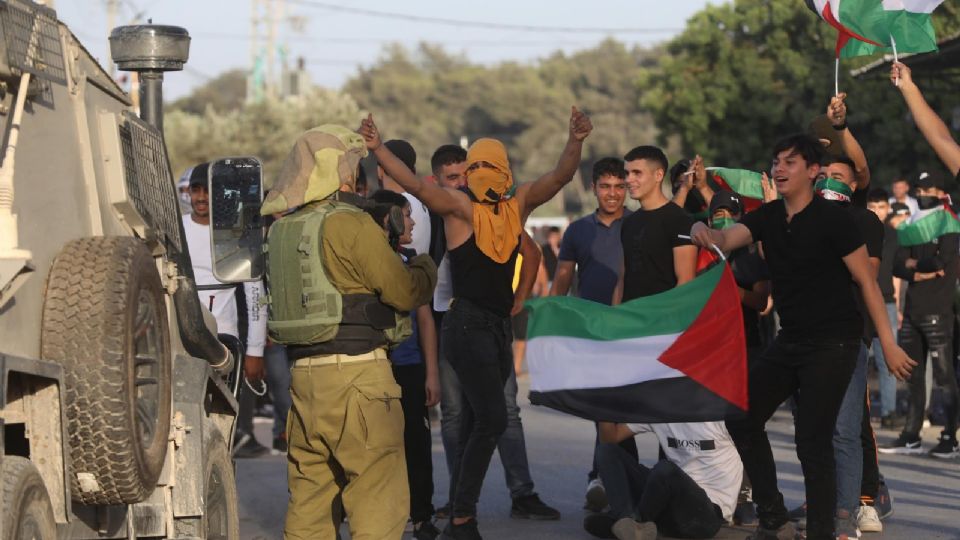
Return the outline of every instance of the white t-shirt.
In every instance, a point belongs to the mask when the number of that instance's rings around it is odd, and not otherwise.
[[[403,246],[415,250],[418,255],[428,253],[431,239],[431,230],[429,212],[427,208],[420,200],[408,193],[401,193],[408,201],[411,206],[411,216],[415,223],[412,236],[412,242]]]
[[[733,442],[723,422],[702,422],[696,423],[627,424],[628,428],[635,433],[654,432],[668,459],[678,466],[705,491],[710,500],[721,509],[726,520],[731,521],[736,506],[743,475],[743,466]]]
[[[189,214],[182,219],[193,266],[196,285],[225,285],[213,276],[209,226],[196,223]],[[263,294],[262,281],[243,283],[246,297],[248,326],[247,335],[246,354],[253,356],[262,356],[266,339],[267,305],[260,305],[260,299]],[[202,305],[212,313],[217,322],[218,332],[239,337],[237,304],[235,296],[235,288],[229,285],[222,289],[206,290],[197,290]]]

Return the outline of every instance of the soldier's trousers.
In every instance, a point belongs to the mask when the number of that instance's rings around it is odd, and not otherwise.
[[[293,404],[287,420],[288,445],[288,478],[290,497],[284,532],[286,540],[335,539],[344,509],[349,519],[351,537],[356,540],[401,539],[409,511],[409,495],[403,446],[404,419],[400,401],[401,390],[394,380],[389,360],[379,360],[293,368],[291,390]]]

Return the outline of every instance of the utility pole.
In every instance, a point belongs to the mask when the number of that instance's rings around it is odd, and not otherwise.
[[[250,67],[248,75],[246,92],[247,96],[247,102],[252,102],[257,101],[259,92],[259,81],[257,76],[258,64],[258,55],[260,48],[260,29],[262,6],[263,0],[251,0],[251,17],[250,40]]]
[[[119,0],[106,0],[107,32],[111,32],[115,28],[119,9]],[[109,65],[109,73],[112,79],[115,75],[115,65],[108,49]]]

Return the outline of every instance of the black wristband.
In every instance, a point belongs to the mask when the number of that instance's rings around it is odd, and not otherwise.
[[[832,125],[833,129],[837,131],[843,131],[847,129],[847,123],[845,122],[839,125]]]

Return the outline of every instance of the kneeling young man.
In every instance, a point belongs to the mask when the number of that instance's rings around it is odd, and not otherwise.
[[[602,421],[599,426],[600,445],[598,449],[599,474],[604,484],[611,511],[610,515],[596,514],[585,520],[586,530],[597,536],[608,537],[612,526],[612,534],[620,540],[656,540],[659,531],[671,537],[697,539],[714,537],[722,525],[731,520],[741,487],[743,469],[739,456],[723,422],[644,424],[616,424]],[[647,468],[617,444],[640,433],[653,431],[666,457],[651,468]]]
[[[832,438],[840,405],[853,374],[859,351],[863,323],[854,298],[851,280],[859,286],[867,312],[875,324],[888,366],[896,377],[906,379],[915,363],[898,347],[886,319],[885,306],[859,230],[848,211],[814,195],[813,184],[819,172],[823,149],[818,141],[807,135],[795,135],[779,141],[774,148],[772,174],[782,199],[768,203],[743,217],[740,223],[723,230],[712,230],[697,222],[690,231],[695,244],[703,246],[715,245],[726,252],[760,240],[771,276],[774,300],[781,318],[781,330],[773,344],[749,372],[749,413],[745,419],[727,423],[752,484],[760,522],[753,539],[782,540],[795,537],[777,483],[775,463],[764,425],[779,405],[796,391],[817,398],[800,400],[796,424],[797,453],[803,470],[808,505],[807,534],[808,540],[834,539],[834,512],[836,505],[836,475]]]

